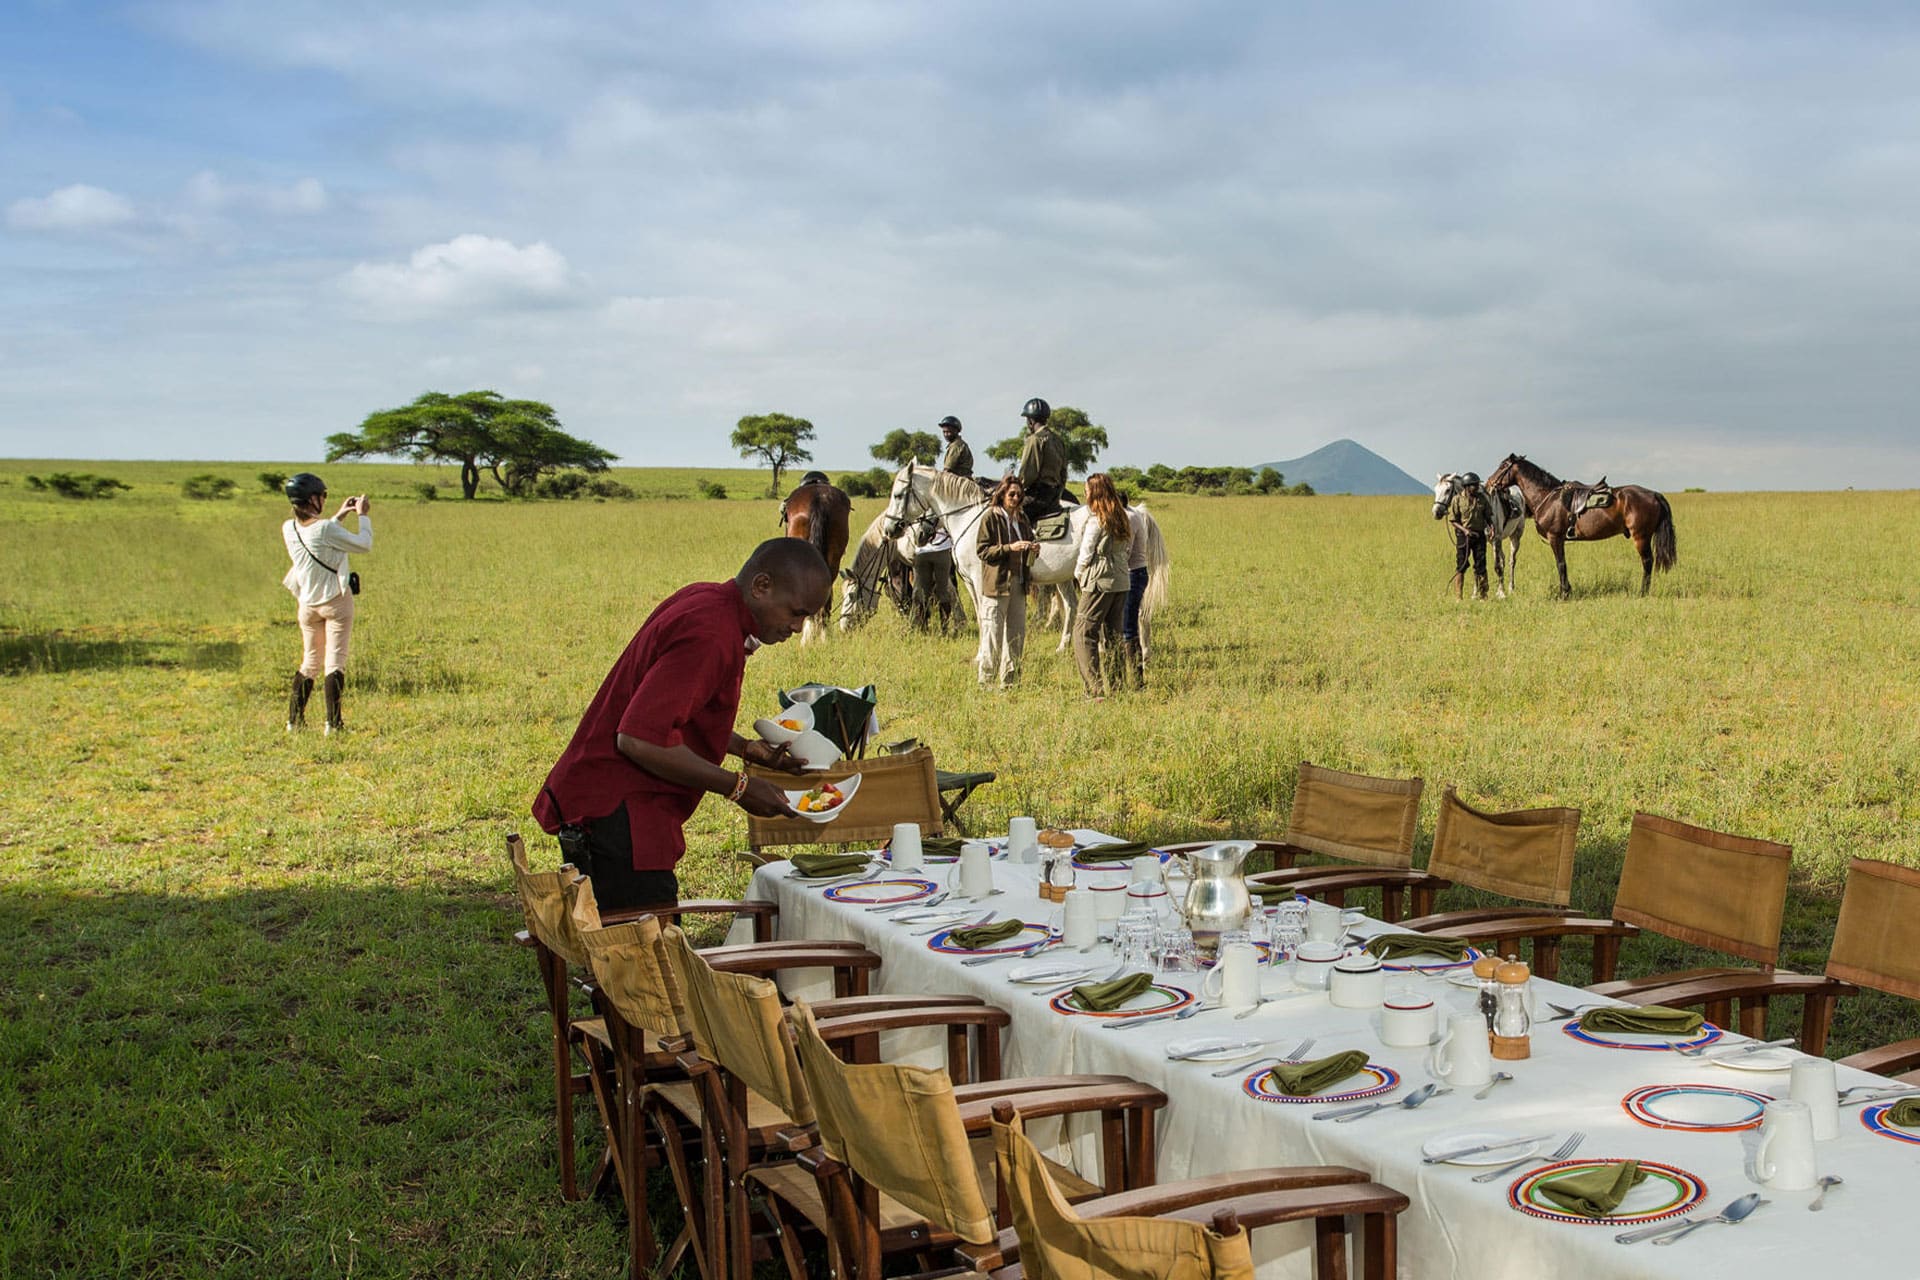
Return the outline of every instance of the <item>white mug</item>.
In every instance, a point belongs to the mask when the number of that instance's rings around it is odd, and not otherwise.
[[[957,892],[963,897],[979,899],[987,896],[993,889],[989,846],[985,842],[969,840],[963,843],[959,857],[948,873],[947,888],[955,892],[954,879],[957,874],[959,881]]]
[[[1431,999],[1409,992],[1390,995],[1384,1004],[1381,1020],[1381,1038],[1384,1044],[1397,1047],[1426,1047],[1433,1038],[1437,1029],[1437,1017],[1435,1007]]]
[[[924,864],[920,827],[917,823],[905,822],[893,825],[890,845],[892,870],[896,872],[906,872],[920,869]]]
[[[1429,1057],[1428,1068],[1431,1075],[1454,1088],[1473,1088],[1489,1083],[1493,1073],[1490,1042],[1484,1015],[1477,1011],[1452,1014],[1439,1043],[1435,1045]]]
[[[1071,889],[1065,894],[1062,905],[1062,946],[1077,948],[1092,946],[1098,940],[1098,923],[1096,905],[1090,892],[1083,889]]]
[[[1294,961],[1294,980],[1299,986],[1310,989],[1324,990],[1328,987],[1332,968],[1342,954],[1339,947],[1333,942],[1309,941],[1301,944],[1296,950]]]
[[[1152,883],[1164,887],[1161,861],[1158,855],[1148,854],[1135,857],[1130,863],[1130,879],[1133,884]]]
[[[1258,952],[1251,943],[1233,943],[1221,949],[1218,961],[1202,982],[1202,997],[1228,1007],[1243,1008],[1254,1004],[1260,999],[1260,984],[1258,968]]]
[[[1838,1102],[1834,1063],[1826,1058],[1800,1057],[1790,1068],[1790,1097],[1793,1101],[1805,1103],[1809,1110],[1813,1137],[1817,1141],[1832,1140],[1838,1136],[1839,1128]]]
[[[1770,1188],[1782,1191],[1811,1189],[1818,1177],[1812,1116],[1806,1103],[1788,1099],[1770,1102],[1765,1109],[1755,1167],[1759,1180]]]
[[[1037,824],[1034,818],[1021,816],[1010,818],[1007,848],[1008,859],[1025,863],[1034,861],[1037,856]]]
[[[1338,943],[1344,934],[1342,908],[1326,902],[1310,901],[1307,905],[1306,937],[1309,941],[1331,943]]]

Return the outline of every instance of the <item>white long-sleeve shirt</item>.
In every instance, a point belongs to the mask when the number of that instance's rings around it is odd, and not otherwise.
[[[283,524],[283,539],[292,564],[282,582],[303,606],[320,605],[346,590],[347,577],[351,570],[347,553],[371,551],[373,537],[370,515],[359,516],[359,533],[349,530],[337,519],[331,518],[300,527],[292,517]]]

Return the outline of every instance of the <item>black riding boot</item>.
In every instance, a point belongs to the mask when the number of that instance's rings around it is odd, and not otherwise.
[[[313,679],[296,670],[292,678],[288,706],[287,729],[290,733],[297,728],[304,727],[304,711],[314,687]]]
[[[324,681],[324,695],[326,710],[326,733],[331,734],[344,728],[341,716],[341,703],[344,684],[344,671],[336,671],[326,674]]]
[[[1486,573],[1482,571],[1475,574],[1475,600],[1484,600],[1488,598],[1489,579]]]

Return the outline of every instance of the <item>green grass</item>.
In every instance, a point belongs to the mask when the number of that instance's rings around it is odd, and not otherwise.
[[[252,486],[264,463],[2,463],[0,479],[0,937],[0,1274],[606,1276],[622,1266],[622,1234],[605,1205],[560,1203],[554,1174],[542,1004],[527,957],[507,944],[516,922],[500,835],[534,828],[525,809],[606,668],[657,599],[685,581],[725,577],[774,523],[770,502],[419,503],[411,465],[324,468],[333,489],[374,494],[380,542],[365,558],[344,740],[282,733],[285,681],[299,650],[276,528],[285,504],[259,492],[216,503],[181,500],[178,480],[208,470]],[[893,616],[811,650],[783,644],[748,663],[746,714],[773,706],[774,691],[810,679],[879,685],[887,736],[920,736],[947,766],[999,770],[968,808],[983,826],[1020,812],[1155,839],[1279,831],[1296,760],[1425,778],[1487,808],[1569,803],[1584,809],[1576,904],[1604,912],[1636,808],[1794,845],[1786,963],[1820,966],[1849,856],[1920,863],[1920,583],[1908,547],[1920,493],[1839,495],[1674,495],[1681,565],[1638,600],[1638,566],[1625,542],[1572,548],[1573,601],[1549,599],[1550,558],[1536,540],[1523,548],[1518,598],[1473,606],[1443,598],[1451,552],[1420,499],[1154,499],[1176,566],[1145,694],[1087,705],[1070,662],[1036,632],[1022,688],[994,698],[974,690],[969,642],[913,638]],[[709,799],[690,826],[689,892],[742,889],[739,811]],[[1834,1053],[1920,1032],[1914,1005],[1871,997],[1842,1005]],[[25,490],[25,472],[96,471],[136,486],[114,501],[78,503]],[[709,475],[743,498],[764,488],[764,472],[616,472],[647,493],[689,495]],[[1692,958],[1650,936],[1627,946],[1628,974]]]

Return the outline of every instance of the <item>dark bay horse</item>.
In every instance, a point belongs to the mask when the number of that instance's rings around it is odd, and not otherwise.
[[[846,493],[825,481],[804,484],[789,494],[782,508],[787,536],[807,540],[819,551],[836,579],[849,541],[849,528],[852,505]],[[808,620],[801,637],[803,643],[825,635],[828,611],[824,606],[820,612]]]
[[[1670,570],[1677,560],[1674,526],[1669,501],[1659,492],[1636,485],[1614,485],[1610,505],[1586,508],[1568,525],[1574,499],[1583,495],[1589,486],[1564,482],[1519,454],[1510,454],[1488,478],[1489,490],[1517,486],[1525,498],[1537,530],[1553,550],[1558,568],[1561,597],[1571,595],[1563,547],[1568,539],[1588,541],[1624,536],[1632,540],[1643,565],[1642,596],[1649,593],[1653,569]]]

